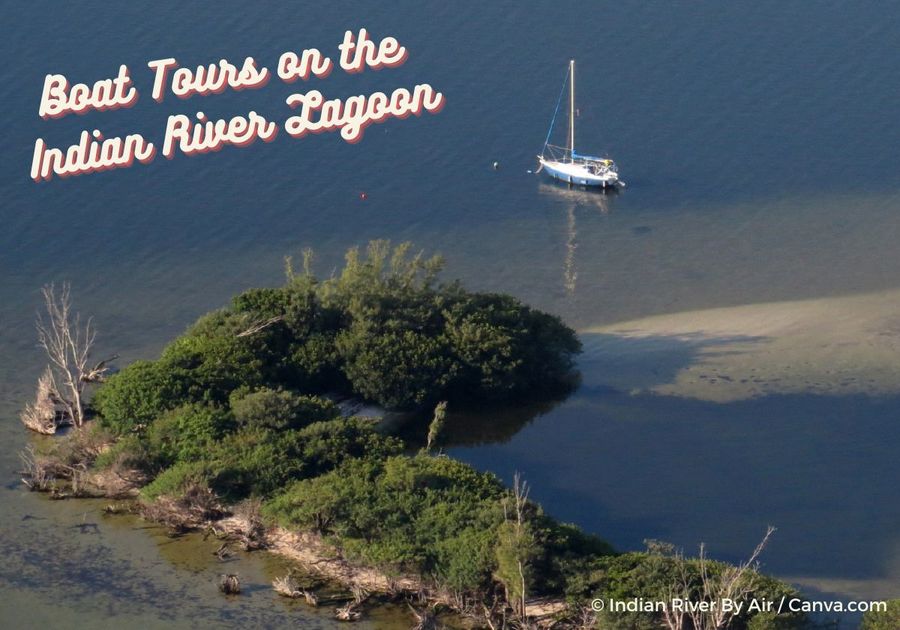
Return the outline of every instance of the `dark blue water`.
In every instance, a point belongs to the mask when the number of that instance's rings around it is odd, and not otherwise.
[[[80,508],[45,503],[15,488],[17,453],[26,440],[14,416],[43,365],[33,342],[32,317],[44,282],[70,279],[81,308],[97,315],[101,348],[130,359],[151,355],[195,318],[248,286],[279,283],[283,256],[313,246],[321,273],[330,273],[346,248],[378,237],[409,241],[446,255],[450,274],[476,288],[511,292],[582,329],[640,317],[725,306],[881,292],[900,286],[896,245],[900,222],[897,109],[900,63],[895,51],[900,9],[886,2],[759,2],[475,3],[220,3],[198,6],[181,3],[5,3],[0,99],[3,104],[0,226],[0,414],[0,462],[4,483],[0,524],[9,561],[1,571],[4,617],[16,608],[47,606],[49,626],[76,614],[87,623],[126,604],[114,585],[102,582],[82,598],[59,597],[79,572],[69,564],[50,566],[45,539],[82,558],[94,550],[64,528],[81,517]],[[703,539],[717,556],[734,560],[752,547],[767,522],[780,527],[765,566],[808,587],[860,597],[896,595],[898,534],[897,400],[890,394],[847,396],[834,392],[779,394],[728,403],[625,393],[588,385],[559,407],[512,420],[489,444],[453,452],[506,477],[522,469],[547,508],[627,548],[640,548],[643,537],[665,538],[691,549]],[[273,142],[102,173],[35,184],[28,176],[36,136],[55,146],[74,144],[82,129],[100,128],[107,136],[138,132],[160,144],[168,114],[204,112],[213,119],[255,111],[281,123],[290,113],[284,98],[313,87],[334,98],[425,83],[446,94],[443,112],[369,127],[361,144],[349,146],[332,133],[295,140],[283,133]],[[313,47],[334,52],[345,30],[362,27],[377,37],[395,35],[411,52],[404,67],[286,85],[275,79],[263,90],[153,102],[148,60],[172,56],[188,66],[252,56],[272,70],[281,52]],[[558,189],[527,173],[543,140],[569,57],[578,59],[578,140],[582,150],[614,156],[629,187],[621,196],[603,197]],[[131,109],[44,121],[37,116],[43,76],[54,71],[86,83],[115,74],[120,63],[128,64],[142,99]],[[164,574],[157,546],[141,531],[104,528],[102,542],[124,574]],[[203,589],[177,572],[163,580],[163,594],[187,591],[184,610],[204,616]],[[144,624],[166,619],[149,600],[139,611]],[[257,599],[241,608],[245,614],[268,614],[269,601]],[[22,567],[47,567],[39,581],[18,579]],[[39,535],[20,520],[33,512],[44,516]]]

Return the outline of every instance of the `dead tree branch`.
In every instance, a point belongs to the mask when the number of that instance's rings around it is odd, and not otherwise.
[[[699,573],[699,585],[696,579],[697,575],[679,550],[674,557],[678,572],[677,582],[669,588],[667,594],[670,600],[677,598],[693,601],[697,599],[704,602],[741,601],[752,595],[756,582],[754,577],[758,568],[758,560],[776,529],[769,526],[766,533],[747,560],[736,565],[716,566],[707,557],[705,545],[701,544],[696,569]],[[737,611],[721,606],[713,606],[707,609],[684,611],[666,610],[663,621],[666,627],[672,630],[722,630],[730,627]]]
[[[284,316],[276,316],[268,319],[256,322],[246,329],[235,336],[237,337],[244,337],[253,335],[283,320]]]
[[[524,511],[528,500],[529,490],[527,482],[523,480],[517,471],[514,476],[514,483],[513,487],[515,500],[517,537],[521,539],[525,534],[525,516]],[[519,557],[517,560],[521,591],[521,600],[519,604],[519,613],[523,620],[526,618],[526,608],[527,590],[525,572],[523,558]]]
[[[39,345],[44,349],[49,360],[50,383],[67,422],[80,426],[84,423],[84,388],[88,383],[100,381],[107,370],[108,358],[91,368],[87,365],[97,335],[91,317],[82,325],[81,316],[73,311],[70,284],[64,283],[58,295],[53,284],[45,285],[42,290],[47,316],[38,313],[36,324]]]

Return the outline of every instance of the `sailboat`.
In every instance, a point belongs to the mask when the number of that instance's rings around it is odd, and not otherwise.
[[[580,154],[575,151],[575,60],[570,60],[568,70],[541,154],[538,158],[540,165],[537,172],[544,170],[553,178],[574,185],[581,185],[608,189],[626,185],[619,179],[618,168],[612,159]],[[550,138],[567,83],[569,88],[569,122],[566,147],[550,145]]]

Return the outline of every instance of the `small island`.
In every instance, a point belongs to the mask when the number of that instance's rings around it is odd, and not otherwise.
[[[649,540],[646,551],[619,553],[603,540],[554,519],[528,498],[528,484],[517,476],[512,487],[440,452],[441,432],[457,408],[560,396],[578,382],[573,360],[580,350],[578,336],[557,317],[533,309],[507,295],[468,292],[458,283],[440,282],[441,260],[378,240],[363,251],[349,250],[343,271],[323,280],[313,275],[311,253],[297,271],[288,259],[284,286],[249,290],[235,297],[229,306],[205,315],[151,361],[138,361],[107,377],[105,362],[89,369],[86,352],[68,382],[49,368],[23,418],[29,426],[51,434],[60,423],[76,425],[41,451],[26,453],[26,484],[58,496],[102,496],[133,499],[134,510],[178,533],[201,529],[250,549],[267,549],[341,584],[355,596],[336,614],[351,621],[377,601],[415,597],[418,627],[434,627],[434,615],[447,610],[474,627],[637,628],[802,628],[809,622],[804,614],[742,608],[739,612],[660,610],[655,601],[778,600],[800,597],[792,587],[758,572],[756,561],[771,531],[744,564],[730,565],[700,557],[690,559],[670,545]],[[422,440],[401,439],[394,423],[346,413],[348,400],[423,419]],[[60,319],[60,301],[49,291],[46,347],[52,359],[53,324],[77,327],[64,294],[65,317]],[[288,574],[273,585],[280,594],[317,603],[316,594]],[[238,578],[228,575],[222,590],[239,592]],[[89,326],[78,339],[89,348],[94,338]],[[633,606],[596,606],[596,602],[642,602]],[[82,398],[89,383],[95,383],[94,396]]]

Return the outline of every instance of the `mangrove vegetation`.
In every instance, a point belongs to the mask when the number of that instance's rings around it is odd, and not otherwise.
[[[379,240],[362,252],[351,249],[341,272],[322,280],[313,275],[310,254],[298,271],[288,261],[286,282],[282,287],[251,289],[235,297],[227,307],[202,317],[154,360],[137,361],[101,380],[83,411],[73,411],[75,425],[94,418],[59,441],[52,456],[31,454],[30,472],[94,484],[101,489],[135,489],[147,515],[172,525],[209,526],[235,513],[234,505],[258,505],[244,530],[245,549],[266,544],[266,530],[313,536],[353,565],[371,568],[393,580],[412,575],[418,590],[491,628],[523,626],[548,615],[568,627],[765,629],[802,627],[805,618],[746,610],[726,617],[675,618],[656,611],[609,612],[590,608],[592,599],[753,598],[774,600],[797,595],[789,586],[758,573],[755,563],[761,545],[748,563],[734,566],[684,555],[664,545],[652,544],[643,552],[616,553],[606,542],[549,516],[529,498],[527,484],[517,477],[511,489],[495,477],[439,453],[442,431],[452,424],[452,409],[558,395],[576,381],[573,359],[581,349],[577,336],[558,317],[537,311],[506,295],[473,292],[438,279],[442,261]],[[348,398],[432,419],[426,440],[412,445],[377,420],[344,414],[337,402]],[[281,594],[316,599],[289,576],[277,582]],[[240,585],[228,575],[230,593]]]

